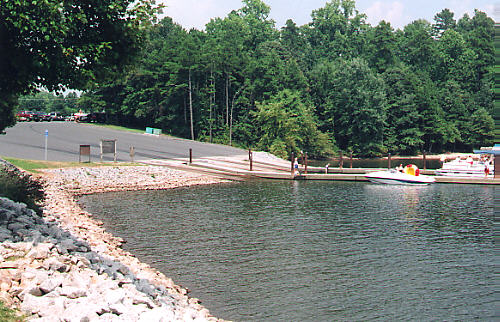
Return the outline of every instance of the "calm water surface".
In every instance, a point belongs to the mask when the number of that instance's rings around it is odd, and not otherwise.
[[[126,239],[125,248],[190,290],[217,317],[239,321],[433,320],[495,320],[494,256],[493,226],[495,187],[437,184],[423,187],[375,185],[370,183],[290,181],[251,181],[243,183],[226,184],[158,191],[107,193],[83,197],[82,201],[90,212],[104,222],[107,230]]]

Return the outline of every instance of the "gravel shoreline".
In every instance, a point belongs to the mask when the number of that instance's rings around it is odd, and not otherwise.
[[[39,179],[44,182],[46,197],[42,217],[22,204],[0,197],[0,299],[8,306],[20,309],[31,321],[221,321],[209,313],[196,298],[189,298],[187,290],[177,285],[169,278],[122,249],[123,240],[110,234],[102,227],[102,223],[94,219],[77,204],[78,195],[110,191],[162,189],[226,182],[220,178],[154,166],[128,166],[123,167],[73,168],[44,170]]]

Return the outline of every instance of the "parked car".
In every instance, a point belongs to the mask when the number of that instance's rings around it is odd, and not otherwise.
[[[19,122],[26,121],[30,121],[32,120],[32,116],[33,112],[31,111],[21,111],[16,114],[17,121],[21,121]]]
[[[33,112],[32,115],[31,119],[34,121],[38,122],[47,121],[51,121],[51,119],[50,115],[43,112]]]
[[[64,121],[65,119],[65,117],[60,114],[56,112],[51,112],[50,114],[49,112],[50,118],[53,121]]]
[[[106,119],[106,114],[102,112],[92,112],[94,113],[90,113],[87,118],[87,122],[96,123],[105,123]]]

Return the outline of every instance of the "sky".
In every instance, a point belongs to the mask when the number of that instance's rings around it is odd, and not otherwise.
[[[367,15],[367,21],[373,26],[377,25],[380,20],[388,20],[395,29],[401,29],[408,24],[417,19],[425,19],[432,23],[435,15],[446,7],[455,13],[456,21],[466,13],[473,17],[475,8],[485,12],[489,16],[498,22],[500,7],[497,0],[356,0],[356,10]],[[175,21],[187,29],[195,28],[202,30],[211,18],[219,17],[224,18],[231,11],[243,7],[242,0],[157,0],[157,3],[162,3],[166,5],[163,16],[170,16]],[[311,12],[316,9],[324,7],[327,0],[263,0],[271,9],[270,18],[275,20],[277,29],[283,27],[287,19],[291,19],[298,25],[303,25],[311,22]],[[495,1],[497,7],[495,16]]]

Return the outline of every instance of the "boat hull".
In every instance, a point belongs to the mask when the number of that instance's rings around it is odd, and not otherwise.
[[[490,177],[490,178],[494,177],[494,173],[489,173],[487,176],[484,171],[485,170],[470,170],[464,169],[466,170],[458,169],[438,169],[440,170],[435,170],[435,175],[440,176],[461,177],[466,177],[479,178]]]
[[[364,176],[371,182],[379,184],[405,185],[427,185],[435,182],[435,179],[431,177],[421,175],[419,176],[415,176],[393,171],[380,171],[376,172],[370,173]]]

